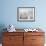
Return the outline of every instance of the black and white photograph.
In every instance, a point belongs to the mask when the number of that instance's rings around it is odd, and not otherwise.
[[[35,21],[35,7],[18,7],[17,10],[17,20],[20,21],[30,21],[28,22],[32,21]]]

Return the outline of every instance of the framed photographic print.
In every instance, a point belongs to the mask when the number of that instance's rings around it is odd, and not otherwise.
[[[28,22],[34,22],[35,20],[35,7],[18,7],[17,10],[17,20],[19,21],[26,22],[30,21]]]

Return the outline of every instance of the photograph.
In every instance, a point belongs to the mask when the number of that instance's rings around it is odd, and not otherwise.
[[[24,22],[28,21],[26,22],[30,21],[28,22],[35,21],[35,7],[18,7],[17,10],[17,20],[20,21],[26,21]]]

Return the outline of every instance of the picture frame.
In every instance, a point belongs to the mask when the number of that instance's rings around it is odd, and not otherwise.
[[[18,7],[17,10],[17,21],[26,22],[34,22],[35,20],[35,7]]]

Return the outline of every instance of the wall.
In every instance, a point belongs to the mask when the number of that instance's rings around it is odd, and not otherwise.
[[[10,24],[12,24],[16,27],[14,28],[23,28],[21,29],[26,28],[30,28],[28,27],[32,28],[36,28],[39,27],[43,29],[44,29],[45,33],[46,31],[46,0],[0,0],[0,31],[2,31],[2,29],[6,27]],[[35,22],[18,22],[17,19],[17,7],[27,7],[25,6],[29,7],[27,6],[31,7],[35,7]]]
[[[45,22],[46,18],[46,7],[45,3],[46,5],[46,0],[0,0],[0,2],[1,6],[0,4],[1,9],[0,10],[1,10],[0,19],[0,25],[3,25],[3,27],[6,26],[10,25],[8,24],[12,24],[17,28],[28,28],[31,27],[29,28],[34,27],[32,28],[36,27],[34,28],[39,27],[46,28],[46,20]],[[35,22],[18,22],[17,19],[17,7],[27,7],[25,6],[29,7],[27,6],[31,7],[35,7]]]

